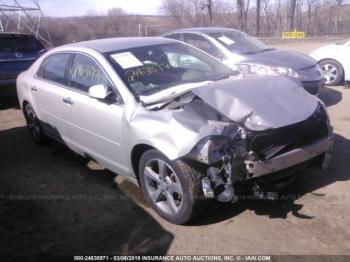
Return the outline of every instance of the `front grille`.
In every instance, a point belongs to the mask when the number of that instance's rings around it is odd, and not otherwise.
[[[254,152],[260,159],[265,160],[274,156],[282,154],[291,150],[296,149],[311,144],[320,139],[328,137],[329,130],[328,123],[328,118],[323,106],[320,105],[313,115],[303,122],[276,129],[255,132],[251,132],[248,137],[250,150]],[[273,153],[275,148],[279,147],[282,149]]]

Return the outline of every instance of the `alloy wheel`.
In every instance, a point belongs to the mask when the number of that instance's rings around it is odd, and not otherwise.
[[[326,85],[331,84],[337,79],[338,75],[338,70],[334,65],[330,64],[325,64],[321,67],[324,73],[325,83]]]
[[[144,174],[146,185],[146,190],[151,200],[155,204],[164,212],[170,215],[176,214],[180,209],[183,203],[183,191],[177,175],[172,169],[165,161],[158,159],[152,159],[147,162],[144,170]]]

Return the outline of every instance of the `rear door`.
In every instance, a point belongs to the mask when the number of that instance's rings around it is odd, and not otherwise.
[[[44,130],[56,139],[69,143],[70,138],[67,129],[64,119],[63,110],[66,104],[65,98],[67,97],[67,74],[68,64],[71,62],[72,54],[66,53],[60,53],[51,55],[44,60],[31,86],[31,91],[38,109],[40,110],[39,115]]]
[[[66,94],[66,99],[70,100],[72,104],[66,104],[64,114],[71,138],[71,146],[75,151],[93,158],[107,168],[115,172],[123,172],[126,165],[126,158],[122,150],[123,139],[122,134],[122,120],[124,109],[121,97],[113,86],[107,74],[95,59],[85,54],[77,53],[74,58],[72,65],[69,71],[69,84],[70,88]],[[113,92],[109,100],[99,100],[89,97],[88,92],[89,88],[98,84],[102,84],[108,86]]]

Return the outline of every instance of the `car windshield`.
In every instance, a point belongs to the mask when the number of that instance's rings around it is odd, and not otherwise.
[[[244,33],[236,31],[226,31],[228,32],[224,32],[210,33],[209,35],[217,40],[233,53],[242,54],[252,54],[264,51],[271,50],[268,46],[259,40]]]
[[[0,52],[13,52],[34,51],[38,51],[43,49],[44,48],[40,43],[39,41],[34,38],[30,37],[12,37],[14,36],[9,37],[5,36],[6,37],[0,36]]]
[[[179,43],[172,43],[170,44],[164,44],[140,47],[119,51],[111,52],[104,54],[109,61],[131,91],[138,96],[144,96],[151,95],[174,86],[183,84],[196,83],[207,81],[216,81],[234,75],[233,71],[215,59],[209,56],[204,53],[186,45]]]

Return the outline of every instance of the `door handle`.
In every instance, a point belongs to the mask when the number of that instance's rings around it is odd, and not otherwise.
[[[69,97],[65,98],[63,98],[63,102],[67,104],[72,105],[74,104],[71,98]]]
[[[33,92],[38,92],[38,89],[36,87],[32,86],[31,89]]]

